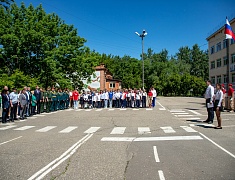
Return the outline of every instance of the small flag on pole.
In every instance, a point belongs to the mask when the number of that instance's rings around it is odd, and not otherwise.
[[[226,39],[231,39],[235,40],[235,35],[232,29],[232,27],[231,27],[229,22],[227,18],[226,17],[226,21],[224,34],[226,34]]]

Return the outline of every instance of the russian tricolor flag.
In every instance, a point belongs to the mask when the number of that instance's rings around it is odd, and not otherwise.
[[[224,34],[226,34],[226,39],[232,39],[232,37],[235,41],[235,35],[233,31],[227,18],[226,19],[225,30]]]

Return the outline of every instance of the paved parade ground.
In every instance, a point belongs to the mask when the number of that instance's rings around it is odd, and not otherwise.
[[[5,180],[45,179],[104,180],[153,180],[157,179],[164,180],[182,180],[197,179],[230,180],[235,179],[235,113],[222,112],[222,130],[217,130],[212,127],[217,125],[216,116],[213,125],[210,125],[200,122],[207,119],[207,114],[203,98],[169,97],[159,97],[157,101],[157,106],[152,109],[98,109],[76,110],[70,109],[47,114],[47,113],[40,114],[23,121],[17,121],[0,126],[0,162],[1,166],[0,179]]]

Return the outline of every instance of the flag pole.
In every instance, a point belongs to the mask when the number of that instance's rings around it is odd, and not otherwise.
[[[226,43],[227,57],[227,92],[229,88],[229,79],[230,81],[229,74],[229,69],[230,65],[229,67],[230,62],[229,53],[229,39],[226,39]]]

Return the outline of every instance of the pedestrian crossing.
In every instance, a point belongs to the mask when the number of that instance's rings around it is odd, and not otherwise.
[[[190,133],[198,132],[189,126],[184,126],[174,127],[174,128],[170,126],[164,126],[162,127],[157,128],[143,127],[135,127],[137,128],[129,127],[116,127],[110,128],[110,131],[108,132],[107,128],[104,128],[106,133],[110,134],[111,135],[122,135],[126,133],[130,134],[130,133],[142,135],[161,133],[171,134],[176,133],[181,133],[185,132]],[[37,133],[46,133],[51,131],[56,132],[60,134],[67,134],[72,132],[76,132],[79,130],[77,130],[79,126],[71,126],[65,127],[61,129],[61,127],[53,126],[47,126],[38,128],[38,127],[29,125],[25,126],[9,125],[10,126],[5,126],[0,128],[0,131],[10,130],[11,129],[15,131],[26,131],[31,130],[36,132]],[[101,129],[103,129],[100,127],[90,127],[82,132],[85,134],[91,134],[96,132]]]

